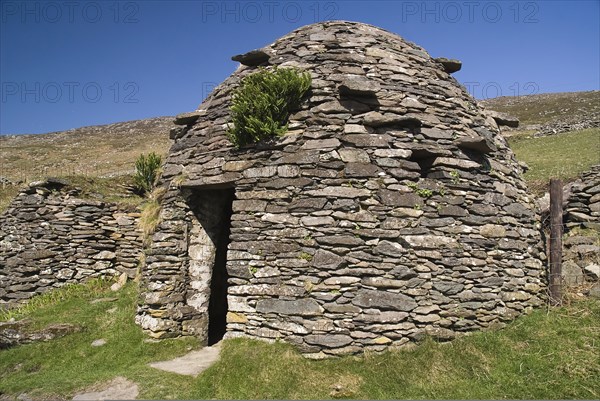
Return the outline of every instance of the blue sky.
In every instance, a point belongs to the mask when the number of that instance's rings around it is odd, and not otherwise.
[[[386,29],[422,46],[434,57],[459,58],[464,68],[454,76],[477,98],[600,89],[600,0],[576,1],[475,1],[178,1],[152,0],[130,1],[98,0],[92,1],[16,1],[0,0],[0,134],[43,133],[91,125],[176,114],[195,109],[212,88],[235,70],[237,63],[230,60],[231,56],[264,46],[300,26],[328,19],[338,19],[366,22]]]

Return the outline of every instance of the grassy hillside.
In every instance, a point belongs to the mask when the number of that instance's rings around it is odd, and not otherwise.
[[[523,175],[530,189],[538,194],[546,190],[550,178],[559,178],[567,182],[573,181],[581,173],[588,170],[592,165],[600,164],[600,128],[593,128],[584,130],[537,138],[526,135],[516,135],[509,138],[509,143],[518,159],[527,163],[531,169]]]
[[[519,118],[521,127],[534,124],[543,124],[567,121],[581,121],[592,116],[600,117],[600,91],[592,91],[588,92],[575,92],[542,94],[514,97],[502,97],[490,99],[481,102],[489,109],[510,114]]]
[[[135,159],[141,154],[153,151],[162,155],[166,154],[170,145],[169,130],[172,125],[173,117],[158,117],[152,119],[132,121],[100,126],[85,127],[62,132],[37,135],[22,135],[0,136],[0,175],[14,182],[37,180],[47,176],[72,176],[76,175],[95,176],[107,176],[127,174],[133,171]]]
[[[0,185],[0,213],[5,210],[22,185],[51,176],[58,177],[66,177],[75,185],[84,190],[84,195],[93,193],[103,195],[104,200],[129,202],[128,198],[131,194],[124,193],[123,186],[130,184],[136,158],[142,153],[156,152],[164,157],[170,146],[169,131],[172,126],[173,117],[159,117],[143,120],[138,120],[107,125],[84,127],[67,131],[36,135],[20,135],[0,136],[0,177],[5,177],[18,185]]]
[[[502,330],[472,334],[449,343],[437,343],[429,339],[414,348],[375,354],[318,361],[306,360],[290,346],[282,343],[270,344],[247,340],[232,340],[224,342],[220,361],[196,378],[163,372],[149,367],[147,363],[180,355],[199,345],[191,338],[149,342],[133,321],[138,289],[133,282],[118,293],[109,292],[107,283],[97,281],[83,286],[75,286],[44,296],[15,318],[32,318],[34,326],[40,328],[54,322],[78,324],[84,330],[50,342],[27,345],[0,351],[0,397],[15,397],[25,392],[32,399],[67,399],[80,390],[121,375],[139,384],[140,398],[185,399],[215,398],[220,399],[290,398],[309,399],[355,398],[388,399],[464,399],[509,398],[515,399],[600,398],[600,301],[578,301],[561,308],[537,311],[519,319]],[[103,347],[91,347],[92,341],[103,338],[108,342]]]

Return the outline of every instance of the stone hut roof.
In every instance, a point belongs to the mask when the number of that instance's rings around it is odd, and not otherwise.
[[[204,151],[235,151],[225,134],[229,120],[230,95],[243,77],[256,71],[259,66],[285,66],[296,67],[310,72],[313,79],[311,95],[302,110],[290,117],[290,132],[278,146],[282,147],[303,137],[313,141],[304,146],[316,149],[327,143],[335,143],[334,137],[344,142],[366,138],[354,136],[397,130],[415,130],[416,136],[401,135],[402,149],[416,149],[414,153],[426,155],[428,146],[440,149],[456,146],[463,150],[489,153],[499,148],[504,151],[508,148],[503,138],[497,136],[498,127],[491,113],[485,112],[448,71],[460,70],[460,62],[443,58],[433,59],[420,47],[403,39],[397,35],[367,24],[340,21],[312,24],[296,30],[264,48],[233,57],[241,63],[237,71],[214,90],[195,112],[182,114],[175,121],[183,127],[173,130],[172,136],[176,143],[171,150],[164,179],[181,173],[185,165],[201,165]],[[209,178],[202,168],[186,169],[185,174],[193,184],[201,184]],[[503,162],[510,171],[519,172],[513,160]],[[219,178],[225,182],[235,179],[236,173]],[[378,140],[385,147],[392,143],[384,137]],[[329,141],[313,142],[330,137]]]
[[[208,338],[211,270],[217,239],[224,235],[230,240],[224,261],[228,275],[226,337],[247,336],[266,339],[284,338],[306,353],[342,354],[403,344],[427,333],[450,339],[457,333],[502,323],[540,303],[544,282],[537,217],[520,174],[521,169],[500,132],[497,124],[450,74],[460,68],[460,61],[431,58],[424,49],[380,28],[360,23],[333,20],[302,27],[261,49],[233,57],[242,64],[195,111],[178,116],[172,136],[175,141],[163,170],[163,184],[167,189],[158,226],[143,274],[147,290],[137,321],[155,337],[190,334]],[[236,150],[226,137],[231,94],[243,78],[263,66],[297,67],[312,74],[312,85],[307,100],[289,119],[289,132],[277,141]],[[230,213],[231,232],[222,235],[222,226],[230,223],[208,217]],[[227,213],[213,209],[229,201],[232,209]],[[229,195],[218,191],[231,187]]]

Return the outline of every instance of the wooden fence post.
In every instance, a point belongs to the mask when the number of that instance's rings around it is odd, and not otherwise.
[[[550,179],[550,262],[549,283],[550,299],[553,304],[560,304],[562,299],[562,279],[561,275],[562,269],[562,245],[563,223],[563,189],[562,182],[557,179]]]

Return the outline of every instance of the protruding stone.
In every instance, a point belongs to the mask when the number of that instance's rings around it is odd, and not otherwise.
[[[486,154],[489,153],[494,152],[498,149],[491,139],[484,137],[480,137],[464,136],[459,138],[455,142],[456,146],[463,149],[474,150],[478,152]]]
[[[453,158],[442,157],[438,157],[433,161],[433,166],[437,166],[441,165],[466,170],[479,168],[480,164],[476,162],[469,160]]]
[[[500,126],[507,126],[513,128],[517,128],[519,125],[519,118],[504,113],[491,110],[485,112],[494,119],[496,123]]]
[[[452,282],[448,281],[446,282],[434,282],[433,287],[434,288],[439,291],[446,295],[453,295],[457,294],[463,290],[464,286],[464,285],[456,282]]]
[[[506,234],[506,230],[503,226],[492,224],[485,224],[487,225],[483,225],[480,229],[480,234],[485,237],[492,238],[501,238],[505,236]]]
[[[600,280],[600,265],[599,265],[595,263],[587,264],[584,268],[585,273],[593,279],[591,280]]]
[[[368,196],[371,192],[369,190],[360,188],[344,187],[327,187],[322,189],[308,191],[307,193],[312,196],[323,197],[333,197],[352,198],[356,198]]]
[[[580,285],[584,283],[585,277],[583,272],[581,268],[575,262],[571,260],[566,260],[562,265],[562,269],[561,276],[564,283],[569,286]]]
[[[416,99],[412,97],[405,97],[400,104],[402,106],[408,108],[420,110],[424,110],[428,107],[426,105],[420,102]]]
[[[378,253],[389,256],[399,257],[405,253],[407,250],[398,243],[387,241],[380,241],[378,245],[374,249],[376,253]]]
[[[195,123],[201,116],[205,114],[205,112],[201,111],[193,111],[191,112],[183,113],[176,116],[174,122],[174,124],[179,125],[190,125]]]
[[[402,237],[402,240],[412,247],[417,248],[428,248],[435,249],[444,247],[445,248],[455,248],[460,246],[458,242],[455,238],[433,235],[408,235]]]
[[[339,149],[338,153],[343,161],[347,163],[368,163],[371,161],[369,156],[366,151],[361,149],[343,148],[344,149]]]
[[[410,193],[385,190],[379,190],[379,196],[383,204],[390,206],[397,207],[405,207],[410,208],[419,207],[423,205],[423,199],[415,193],[409,192]]]
[[[323,249],[319,249],[315,254],[312,260],[312,266],[323,269],[336,269],[340,267],[344,263],[344,259],[338,255],[332,252]]]
[[[454,59],[450,59],[442,57],[438,57],[440,58],[435,58],[435,60],[442,64],[444,71],[450,74],[456,72],[460,70],[462,66],[462,62],[458,60]]]
[[[268,53],[261,49],[256,49],[243,54],[236,55],[230,58],[234,61],[240,62],[242,64],[248,66],[256,66],[264,64],[268,62],[270,57]]]
[[[329,348],[337,348],[345,346],[352,343],[354,341],[350,336],[342,334],[312,334],[304,337],[304,340],[309,344],[317,345],[322,346]]]

